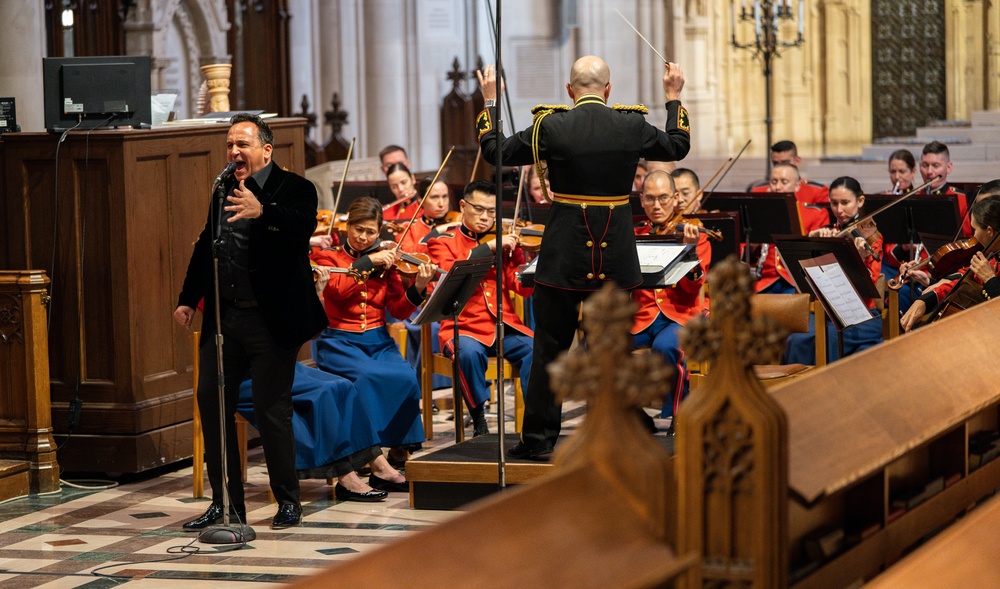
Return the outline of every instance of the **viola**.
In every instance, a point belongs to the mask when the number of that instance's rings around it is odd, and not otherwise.
[[[890,289],[897,290],[902,286],[912,271],[929,266],[932,279],[937,280],[955,272],[959,269],[967,266],[975,253],[983,250],[982,245],[973,237],[943,245],[931,256],[923,260],[919,263],[909,268],[896,279],[888,280],[887,285]]]
[[[684,230],[687,225],[696,226],[700,234],[705,234],[710,240],[721,241],[723,238],[722,232],[705,228],[702,222],[696,218],[688,218],[682,217],[672,223],[669,222],[655,229],[655,235],[683,234]]]

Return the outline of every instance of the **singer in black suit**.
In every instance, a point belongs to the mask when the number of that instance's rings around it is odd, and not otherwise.
[[[252,377],[252,395],[273,494],[280,506],[271,526],[276,530],[301,523],[301,512],[292,427],[291,388],[298,349],[327,325],[325,314],[316,294],[308,257],[310,237],[316,225],[317,193],[312,183],[300,176],[283,170],[272,162],[273,134],[265,122],[256,116],[240,114],[233,116],[227,138],[227,164],[219,191],[227,196],[218,222],[218,199],[213,197],[209,218],[196,243],[174,316],[179,323],[190,328],[196,306],[204,299],[198,402],[202,417],[208,472],[212,490],[212,504],[202,516],[183,525],[186,530],[198,530],[223,521],[223,505],[219,426],[218,382],[212,240],[218,230],[219,285],[225,385],[224,417],[231,516],[245,524],[245,504],[234,418],[241,381]]]

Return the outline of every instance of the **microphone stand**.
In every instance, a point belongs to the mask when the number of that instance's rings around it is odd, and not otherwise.
[[[215,304],[214,317],[216,331],[215,338],[216,351],[220,447],[221,447],[221,472],[223,503],[223,523],[207,527],[199,534],[198,541],[208,544],[244,544],[257,538],[254,529],[244,522],[230,524],[230,499],[228,487],[228,475],[225,403],[225,385],[223,355],[223,338],[221,322],[221,300],[219,292],[219,248],[221,240],[225,193],[222,189],[224,174],[217,178],[212,187],[213,238],[212,243],[213,269],[213,295]]]

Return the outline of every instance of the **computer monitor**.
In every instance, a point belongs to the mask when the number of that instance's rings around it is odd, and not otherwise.
[[[83,57],[43,58],[43,79],[45,126],[48,131],[59,132],[75,127],[82,129],[129,126],[148,129],[151,125],[151,99],[150,58],[146,56],[89,56]]]

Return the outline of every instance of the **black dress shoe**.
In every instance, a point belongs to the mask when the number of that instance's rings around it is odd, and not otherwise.
[[[337,500],[344,501],[371,502],[378,502],[384,500],[387,496],[387,491],[375,489],[365,492],[355,492],[338,483],[335,488],[335,496]]]
[[[201,530],[213,525],[220,524],[224,522],[222,505],[213,502],[202,515],[195,519],[183,524],[183,529],[190,531]],[[245,508],[237,508],[231,507],[230,514],[230,523],[246,523],[246,512]]]
[[[507,450],[507,456],[511,458],[536,460],[541,461],[548,461],[553,450],[552,447],[545,445],[537,447],[527,447],[522,440]]]
[[[383,479],[373,474],[369,476],[368,484],[374,489],[389,492],[409,492],[409,484],[407,481],[399,482],[394,482]]]
[[[271,523],[271,529],[283,529],[300,525],[302,520],[302,513],[301,506],[296,504],[286,504],[281,504]]]

